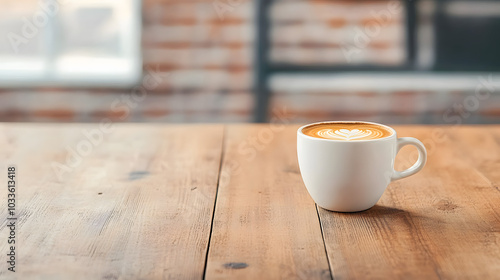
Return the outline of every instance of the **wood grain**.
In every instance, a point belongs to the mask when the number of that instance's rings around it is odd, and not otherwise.
[[[305,189],[298,169],[296,155],[296,125],[229,125],[178,125],[128,124],[114,125],[114,131],[103,135],[97,144],[81,145],[98,126],[87,124],[0,124],[0,166],[6,181],[7,165],[16,164],[18,185],[17,266],[16,278],[7,272],[5,262],[0,271],[0,279],[315,279],[480,279],[498,279],[500,270],[500,126],[397,126],[398,136],[413,136],[423,141],[429,153],[427,166],[416,175],[391,183],[378,204],[368,211],[348,214],[336,213],[317,208]],[[414,151],[409,147],[402,150],[395,161],[397,169],[407,168],[412,162]],[[0,236],[7,236],[6,207],[0,209]],[[53,169],[56,163],[66,163],[70,170]],[[73,156],[78,146],[87,152],[79,158]],[[8,243],[1,241],[0,253],[6,255]],[[1,188],[0,195],[6,198],[6,188]],[[192,136],[195,129],[204,136]]]
[[[278,126],[257,125],[227,126],[221,178],[218,193],[206,273],[206,279],[331,279],[315,205],[301,182],[296,156],[295,126],[290,126],[283,130]]]
[[[470,164],[470,168],[481,175],[489,182],[491,186],[500,192],[500,129],[496,126],[465,126],[458,129],[449,129],[448,135],[457,147],[458,154],[457,155]]]
[[[18,166],[18,270],[15,276],[20,279],[200,279],[203,275],[219,170],[222,145],[223,125],[188,126],[136,125],[115,125],[113,132],[105,134],[102,142],[95,146],[71,171],[64,174],[62,181],[57,178],[51,165],[55,162],[64,162],[69,153],[67,147],[74,148],[85,139],[83,132],[97,129],[96,125],[46,125],[11,124],[0,126],[0,151],[2,170],[6,176],[6,164],[14,164]],[[5,224],[6,212],[2,206],[0,236],[7,236]],[[0,278],[6,278],[12,275],[1,265]],[[0,252],[7,253],[7,242],[0,242]],[[6,191],[2,187],[2,197],[6,197]],[[204,137],[194,136],[193,130]]]
[[[399,136],[411,136],[421,139],[429,150],[428,164],[419,174],[392,183],[377,205],[368,211],[351,214],[334,213],[321,209],[319,211],[327,249],[334,278],[365,279],[496,279],[500,272],[500,193],[486,177],[496,180],[498,175],[489,168],[488,161],[497,165],[500,161],[499,146],[489,135],[491,128],[477,127],[444,128],[440,127],[396,127]],[[411,149],[404,148],[399,154],[395,164],[398,169],[406,168],[411,156]],[[477,168],[481,168],[487,175],[480,174]],[[445,136],[433,137],[434,133]]]

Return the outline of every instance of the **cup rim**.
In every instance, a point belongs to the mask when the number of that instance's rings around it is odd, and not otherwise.
[[[373,122],[363,121],[321,121],[319,122],[311,123],[301,126],[297,131],[298,134],[310,139],[321,141],[335,142],[340,143],[360,143],[367,142],[382,141],[386,141],[395,138],[397,134],[396,133],[395,129],[389,126],[382,124]],[[348,141],[331,139],[319,138],[306,135],[302,132],[303,129],[310,126],[314,125],[323,124],[327,124],[329,123],[357,123],[377,125],[381,126],[386,128],[392,132],[392,134],[386,137],[375,139],[362,140]]]

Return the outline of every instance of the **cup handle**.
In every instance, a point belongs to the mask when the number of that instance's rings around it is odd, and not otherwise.
[[[421,170],[424,166],[426,162],[427,158],[427,153],[425,147],[422,142],[415,138],[409,137],[401,137],[403,138],[398,138],[397,143],[397,151],[396,156],[402,147],[408,145],[412,145],[416,147],[418,151],[419,155],[418,160],[409,168],[403,171],[398,171],[394,170],[393,174],[390,181],[393,181],[407,177],[412,175],[416,173]]]

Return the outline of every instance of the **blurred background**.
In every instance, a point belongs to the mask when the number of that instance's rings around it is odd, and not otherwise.
[[[0,122],[98,122],[105,118],[127,122],[266,122],[277,116],[293,123],[327,120],[363,120],[395,124],[421,123],[425,124],[500,123],[500,1],[392,0],[349,1],[344,0],[93,0],[0,0]]]

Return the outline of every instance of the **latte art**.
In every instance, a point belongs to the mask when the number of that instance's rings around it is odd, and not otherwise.
[[[351,130],[345,129],[336,130],[330,129],[322,129],[317,132],[317,135],[323,138],[333,139],[346,140],[352,140],[369,137],[374,133],[370,130],[363,130],[355,129]]]
[[[392,135],[392,132],[386,128],[382,126],[366,123],[324,123],[310,126],[303,129],[302,132],[306,135],[318,138],[337,140],[347,141],[360,140],[370,140],[382,138]]]

